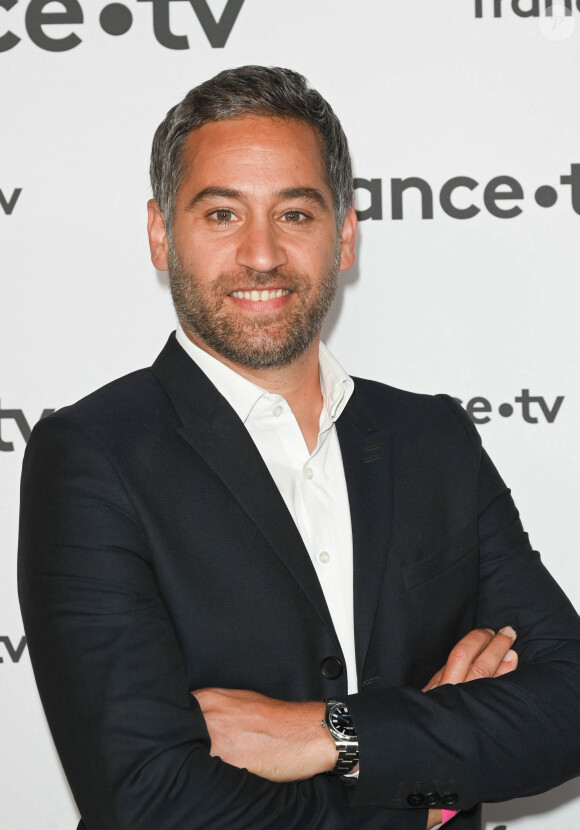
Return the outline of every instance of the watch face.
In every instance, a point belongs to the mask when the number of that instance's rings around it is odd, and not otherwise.
[[[333,707],[330,711],[328,719],[329,723],[339,734],[347,739],[356,738],[356,733],[348,709],[345,705],[341,704]]]

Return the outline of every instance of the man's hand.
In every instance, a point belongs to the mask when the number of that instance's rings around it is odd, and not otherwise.
[[[475,629],[468,633],[451,651],[446,663],[431,679],[421,691],[429,691],[441,685],[462,683],[485,677],[498,677],[513,671],[517,666],[518,654],[510,648],[516,638],[516,632],[510,627],[506,627],[496,634],[490,629]],[[427,822],[427,830],[440,824],[442,820],[441,810],[429,810]]]
[[[192,693],[199,703],[211,737],[211,755],[240,768],[245,768],[256,774],[277,782],[301,780],[331,769],[336,761],[337,753],[334,742],[327,729],[321,727],[325,712],[325,704],[320,702],[286,702],[270,698],[251,691],[207,688]],[[426,830],[436,826],[441,822],[441,809],[429,809],[427,819]]]
[[[427,830],[431,830],[431,828],[438,826],[442,821],[442,814],[441,809],[431,809],[428,811],[427,826]]]
[[[252,691],[206,688],[192,693],[200,705],[211,739],[211,755],[220,757],[223,761],[276,782],[284,782],[305,779],[332,769],[337,758],[337,750],[328,729],[322,727],[326,707],[324,702],[289,702],[273,699]]]
[[[211,738],[211,755],[220,757],[223,761],[276,782],[302,780],[332,769],[337,757],[337,751],[329,731],[321,726],[325,713],[325,704],[321,702],[289,702],[273,699],[252,691],[208,688],[192,693],[198,701]],[[422,691],[429,691],[440,685],[461,683],[484,677],[498,677],[516,669],[518,656],[511,648],[516,636],[511,628],[505,628],[497,634],[487,629],[476,629],[464,637],[452,650],[444,667],[434,675]],[[434,825],[437,811],[430,811],[429,819]]]
[[[518,655],[511,647],[516,639],[516,632],[509,625],[496,633],[489,629],[475,629],[468,633],[451,651],[446,663],[431,679],[421,691],[427,692],[443,684],[457,684],[483,678],[496,678],[512,671],[517,667]]]

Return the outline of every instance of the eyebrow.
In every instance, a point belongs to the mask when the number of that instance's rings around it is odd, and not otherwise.
[[[330,210],[329,206],[322,192],[315,188],[309,187],[296,187],[284,189],[275,194],[277,198],[290,200],[297,199],[310,201],[323,210],[327,212]],[[190,199],[185,210],[191,210],[201,202],[216,198],[239,200],[246,198],[245,194],[240,190],[216,186],[209,186],[200,191]]]
[[[309,201],[326,211],[329,211],[329,206],[322,192],[315,188],[307,187],[298,187],[285,189],[279,192],[278,196],[283,199],[300,199]]]
[[[214,198],[220,198],[240,200],[243,199],[243,193],[238,190],[227,188],[213,186],[209,186],[198,192],[188,203],[185,210],[191,210],[199,203]]]

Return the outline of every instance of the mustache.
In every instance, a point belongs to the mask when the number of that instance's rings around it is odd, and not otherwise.
[[[275,282],[278,286],[293,290],[299,285],[300,281],[299,277],[294,273],[288,272],[281,268],[276,268],[266,272],[257,271],[247,268],[231,273],[224,273],[220,275],[217,281],[217,287],[226,293],[230,293],[235,290],[240,290],[270,286]]]

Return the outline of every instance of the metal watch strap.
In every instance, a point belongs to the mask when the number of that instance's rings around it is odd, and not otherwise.
[[[327,727],[334,740],[338,753],[338,758],[333,768],[327,774],[338,775],[349,774],[359,761],[359,749],[357,740],[350,741],[344,740],[337,736],[329,724],[328,717],[330,710],[337,704],[345,706],[342,702],[336,699],[327,699],[326,706],[325,719],[322,724]]]
[[[338,775],[350,774],[358,762],[359,758],[358,744],[354,745],[352,744],[342,743],[335,739],[335,744],[339,752],[338,758],[334,766],[329,772],[329,774]]]

